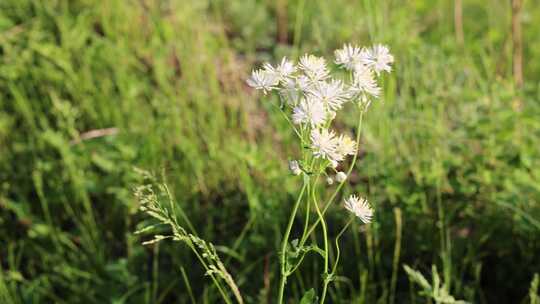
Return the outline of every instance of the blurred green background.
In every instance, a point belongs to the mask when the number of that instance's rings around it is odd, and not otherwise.
[[[132,189],[142,182],[134,167],[150,170],[167,183],[203,238],[214,243],[249,303],[273,303],[279,274],[276,252],[299,182],[287,172],[287,160],[297,153],[292,132],[269,103],[278,101],[259,96],[244,84],[251,70],[264,61],[275,61],[285,55],[294,58],[306,52],[327,56],[347,42],[363,45],[387,43],[396,59],[393,73],[384,78],[382,101],[373,104],[366,118],[359,161],[345,193],[357,192],[368,196],[377,211],[372,226],[357,225],[343,237],[341,277],[329,293],[329,303],[427,303],[402,269],[405,263],[430,278],[431,266],[435,264],[454,297],[476,303],[534,303],[533,274],[540,272],[540,25],[540,1],[525,0],[518,20],[522,27],[523,84],[517,83],[513,71],[514,42],[511,1],[495,0],[434,1],[368,0],[178,0],[174,1],[130,0],[0,0],[0,303],[220,303],[219,294],[185,245],[165,241],[157,246],[141,246],[146,237],[132,234],[149,220],[140,213]],[[311,256],[288,284],[289,303],[297,303],[305,290],[320,284],[320,260]],[[346,219],[337,204],[330,211],[329,227],[334,236]],[[342,114],[337,129],[352,131],[354,116]]]

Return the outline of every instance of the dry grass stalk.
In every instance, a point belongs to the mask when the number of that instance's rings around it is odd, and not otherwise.
[[[522,0],[512,0],[512,30],[513,52],[513,70],[514,80],[517,87],[520,88],[523,86],[523,63],[522,52],[523,48],[522,41],[521,18]]]
[[[464,44],[463,20],[462,12],[463,12],[462,0],[455,0],[454,5],[454,22],[456,39],[459,46],[463,46]]]

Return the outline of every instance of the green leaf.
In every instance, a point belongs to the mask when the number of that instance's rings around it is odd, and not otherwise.
[[[425,278],[421,273],[415,270],[414,270],[407,265],[403,266],[410,280],[420,285],[423,289],[427,291],[431,291],[431,286]]]
[[[306,292],[303,296],[300,302],[300,304],[311,304],[315,303],[316,297],[315,292],[313,288],[312,288]]]

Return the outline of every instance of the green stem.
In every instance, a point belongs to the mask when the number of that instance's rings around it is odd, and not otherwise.
[[[306,205],[305,220],[305,222],[301,239],[303,239],[306,234],[308,230],[309,223],[310,217],[310,206],[309,201]],[[308,193],[310,192],[310,188],[308,188]]]
[[[210,270],[208,266],[202,257],[199,253],[194,245],[191,241],[187,242],[187,243],[190,248],[195,254],[209,275],[220,293],[224,301],[228,304],[232,304],[232,302],[221,285],[218,280],[213,273],[208,272]]]
[[[342,229],[338,234],[335,240],[336,250],[336,260],[333,267],[332,272],[331,274],[334,275],[337,269],[337,266],[339,262],[340,257],[340,253],[339,240],[342,235],[347,229],[353,221],[355,217],[351,217],[351,218]]]
[[[324,273],[325,277],[324,279],[325,283],[320,303],[324,303],[325,297],[326,297],[327,285],[326,283],[327,279],[329,264],[328,238],[327,228],[326,223],[319,207],[316,196],[316,190],[315,192],[317,182],[320,176],[320,172],[318,172],[314,182],[311,194],[314,206],[318,214],[319,220],[322,224],[323,235],[324,241]]]
[[[306,189],[307,185],[309,181],[309,177],[305,174],[302,188],[291,213],[287,227],[283,238],[281,252],[281,272],[280,287],[278,297],[278,302],[279,304],[283,303],[283,298],[285,286],[288,274],[286,270],[287,247],[289,238],[295,218],[297,212],[304,193]]]
[[[399,267],[399,260],[401,249],[402,227],[402,217],[401,208],[397,207],[393,209],[395,218],[396,228],[396,240],[394,246],[394,254],[392,266],[392,272],[390,290],[390,299],[389,303],[394,303],[397,280],[398,271]]]
[[[351,164],[347,172],[347,177],[349,177],[356,163],[359,150],[360,142],[360,138],[363,118],[364,110],[361,108],[357,127],[356,146],[356,152],[353,157]],[[343,186],[346,180],[344,180],[339,184],[324,207],[322,211],[322,215],[324,215],[332,203]],[[318,218],[303,237],[300,242],[300,246],[304,245],[308,237],[314,230],[318,225],[320,221],[320,218]]]
[[[288,115],[284,112],[282,108],[272,103],[271,104],[271,105],[277,108],[284,118],[288,123],[291,127],[300,140],[301,140],[302,144],[304,143],[304,139],[302,135],[298,130],[291,120],[289,119]]]
[[[337,266],[339,262],[340,256],[339,239],[341,236],[346,230],[351,223],[354,218],[351,218],[346,225],[342,229],[337,236],[335,241],[337,253],[336,258],[336,260],[332,268],[332,273],[328,274],[324,281],[322,297],[321,298],[321,302],[319,303],[323,304],[325,299],[329,284],[332,280],[330,279],[333,278],[337,269]]]
[[[295,23],[294,28],[293,49],[293,57],[298,57],[299,45],[301,38],[301,29],[303,21],[303,17],[305,2],[305,0],[301,0],[298,5],[296,13]]]
[[[328,282],[327,278],[325,278],[324,283],[321,299],[320,303],[323,304],[325,300],[326,295],[328,286]]]

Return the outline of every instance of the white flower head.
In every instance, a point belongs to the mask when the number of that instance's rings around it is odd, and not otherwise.
[[[303,172],[302,171],[297,160],[290,160],[289,163],[289,170],[295,175],[299,175]]]
[[[320,158],[333,159],[335,154],[335,150],[337,142],[337,140],[335,137],[335,133],[326,129],[318,130],[320,129],[313,129],[311,132],[311,147],[316,158]]]
[[[337,139],[335,151],[335,160],[340,161],[344,159],[346,155],[354,155],[356,152],[356,142],[346,135],[340,135]]]
[[[362,58],[361,54],[362,50],[359,47],[348,44],[345,44],[342,49],[335,50],[334,54],[336,58],[335,63],[342,66],[348,70],[352,70],[357,63],[359,63]]]
[[[355,66],[353,73],[353,82],[351,90],[357,94],[365,97],[368,95],[378,98],[381,90],[376,81],[372,71],[369,67],[365,65],[360,63]]]
[[[276,70],[280,75],[282,77],[288,77],[292,75],[297,69],[294,63],[286,58],[287,57],[283,57],[280,63],[276,68]]]
[[[274,89],[277,84],[278,84],[279,80],[274,73],[271,73],[265,70],[253,70],[251,77],[247,80],[247,84],[252,87],[259,90],[263,90],[264,94]]]
[[[304,92],[304,93],[308,91],[313,87],[313,83],[308,77],[304,75],[301,75],[296,78],[296,86],[299,91]]]
[[[373,215],[373,210],[370,206],[365,198],[359,198],[355,195],[352,195],[344,201],[345,208],[360,218],[361,221],[365,223],[370,223]]]
[[[336,174],[337,175],[335,177],[336,181],[340,182],[340,183],[346,180],[347,176],[344,172],[340,171]]]
[[[381,71],[391,72],[391,65],[394,61],[394,57],[390,53],[388,47],[380,44],[377,44],[368,49],[362,51],[361,58],[362,63],[366,65],[375,71],[378,76]]]
[[[280,63],[275,67],[268,63],[264,64],[264,69],[268,72],[274,74],[276,78],[277,77],[280,82],[285,82],[296,70],[297,69],[295,65],[292,61],[290,61],[285,57],[283,57]]]
[[[289,106],[293,107],[297,105],[300,95],[301,92],[297,89],[296,82],[295,80],[291,78],[286,78],[282,83],[282,85],[279,90],[279,93],[282,99],[286,101]]]
[[[312,98],[303,98],[301,102],[293,110],[292,119],[295,124],[305,124],[309,123],[312,127],[317,126],[325,122],[326,116],[324,106],[322,102],[316,99]]]
[[[300,58],[299,64],[299,68],[313,81],[319,81],[324,79],[328,77],[329,72],[327,68],[325,59],[324,58],[306,54]]]
[[[313,87],[308,90],[308,94],[322,101],[326,105],[329,110],[334,111],[338,111],[347,100],[348,94],[343,87],[343,83],[339,80],[332,80],[328,82],[326,81],[321,81],[316,83]]]

